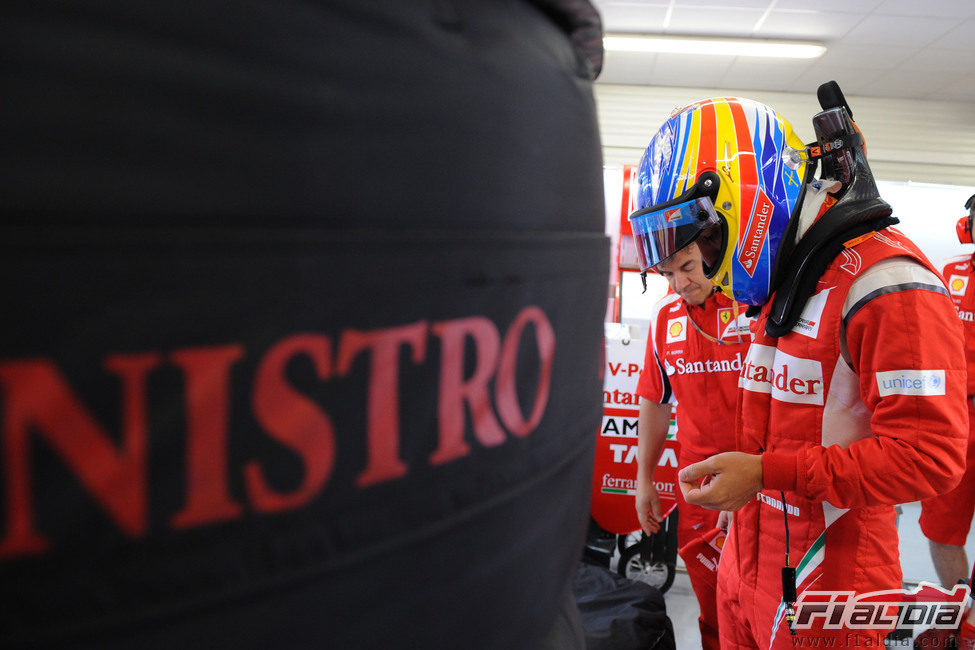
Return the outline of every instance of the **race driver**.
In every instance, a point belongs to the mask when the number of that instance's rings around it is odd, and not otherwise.
[[[734,416],[737,394],[737,377],[750,340],[745,308],[719,293],[703,273],[700,254],[695,242],[655,265],[655,269],[667,280],[671,291],[654,305],[644,365],[637,387],[640,403],[636,508],[641,527],[649,535],[659,531],[663,513],[653,477],[669,430],[673,400],[678,402],[676,416],[680,448],[678,469],[722,452],[734,449]],[[712,562],[701,562],[695,555],[691,557],[682,556],[700,608],[699,625],[702,647],[706,650],[717,650],[719,645],[714,566]],[[681,549],[719,526],[719,512],[686,503],[678,489],[678,545]]]
[[[932,561],[940,581],[946,588],[970,577],[971,567],[964,548],[975,510],[975,428],[971,428],[975,423],[975,290],[973,256],[969,254],[951,260],[944,266],[942,274],[946,281],[950,297],[957,310],[963,325],[968,369],[967,394],[970,426],[967,453],[967,466],[961,482],[948,493],[922,501],[919,523],[923,534],[928,538]],[[975,217],[975,194],[964,205],[969,214],[958,221],[957,234],[961,243],[972,243],[972,222]]]
[[[822,617],[808,617],[801,598],[812,592],[871,592],[902,587],[894,505],[937,495],[953,488],[962,475],[968,431],[962,329],[941,277],[912,242],[892,227],[891,209],[879,196],[866,160],[862,137],[837,86],[832,81],[819,89],[823,111],[812,118],[818,142],[807,147],[772,108],[743,98],[706,99],[676,111],[653,138],[644,156],[640,176],[651,197],[646,207],[631,215],[635,240],[649,267],[692,240],[699,244],[705,272],[720,289],[757,312],[754,336],[740,375],[735,451],[718,454],[681,470],[680,481],[687,502],[714,509],[736,511],[717,577],[721,648],[791,648],[798,645],[878,646],[891,625],[825,628]]]

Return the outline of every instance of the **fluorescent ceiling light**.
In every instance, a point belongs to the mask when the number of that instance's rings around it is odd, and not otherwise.
[[[821,56],[827,49],[819,43],[791,41],[776,41],[760,39],[739,39],[684,37],[653,35],[621,34],[605,34],[603,41],[605,50],[613,51],[688,54],[724,56],[738,56],[784,58],[815,58]]]

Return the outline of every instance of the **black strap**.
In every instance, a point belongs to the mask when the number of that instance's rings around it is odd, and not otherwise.
[[[814,224],[799,242],[783,275],[785,279],[773,298],[771,310],[766,326],[766,332],[769,336],[778,337],[790,332],[797,322],[806,302],[812,294],[818,281],[828,266],[844,248],[844,243],[858,236],[896,224],[900,220],[890,215],[891,207],[880,199],[867,200],[868,205],[859,206],[864,209],[855,220],[841,213],[835,214],[830,210]],[[853,220],[853,224],[845,228],[837,227],[839,223]]]

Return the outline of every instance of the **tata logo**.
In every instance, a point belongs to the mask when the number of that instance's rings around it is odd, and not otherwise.
[[[792,356],[773,347],[753,343],[750,347],[739,377],[738,387],[745,390],[759,393],[770,394],[773,399],[784,402],[818,405],[824,405],[824,387],[822,366],[819,361]]]
[[[759,189],[755,204],[746,233],[739,246],[738,261],[750,277],[754,277],[754,270],[763,250],[767,237],[769,223],[774,211],[774,206],[763,191]]]
[[[623,443],[613,443],[608,446],[613,455],[613,463],[622,464],[638,464],[638,445],[635,443],[631,444]],[[673,467],[675,470],[678,466],[676,453],[674,449],[670,447],[665,447],[658,462],[658,466],[663,467]]]

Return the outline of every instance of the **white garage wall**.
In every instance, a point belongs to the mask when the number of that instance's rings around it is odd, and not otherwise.
[[[914,241],[939,269],[947,258],[962,254],[971,255],[975,249],[972,244],[959,244],[955,231],[955,225],[960,216],[968,216],[963,204],[975,191],[975,187],[882,181],[878,181],[878,187],[883,198],[892,205],[894,213],[902,221],[897,227]]]

